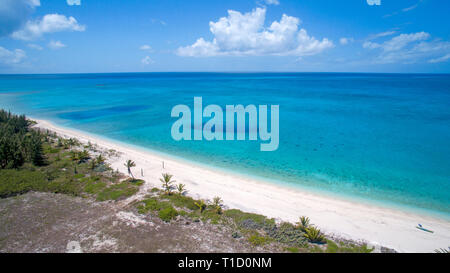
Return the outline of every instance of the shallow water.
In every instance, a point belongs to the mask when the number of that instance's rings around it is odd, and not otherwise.
[[[120,74],[4,75],[0,75],[0,107],[39,118],[51,120],[58,124],[207,164],[314,190],[422,209],[450,217],[450,75],[408,74],[279,73],[124,73]],[[171,126],[176,119],[170,117],[172,106],[184,103],[193,109],[193,96],[203,96],[203,105],[218,104],[224,109],[227,104],[280,105],[280,146],[276,152],[260,152],[260,141],[174,141],[171,137]]]

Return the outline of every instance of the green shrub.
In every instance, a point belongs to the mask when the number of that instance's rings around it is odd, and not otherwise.
[[[37,191],[41,189],[45,189],[48,183],[46,177],[44,173],[38,171],[22,170],[17,170],[10,169],[6,170],[0,170],[0,198],[4,198],[16,195],[25,193],[33,190]]]
[[[369,253],[373,251],[373,249],[371,249],[367,248],[367,245],[360,245],[349,243],[340,243],[339,245],[334,242],[330,240],[326,240],[327,242],[327,247],[325,251],[325,252],[330,253]]]
[[[204,200],[197,200],[199,201],[195,201],[194,203],[198,208],[200,210],[200,214],[201,213],[205,210],[207,206]]]
[[[85,192],[91,194],[97,194],[103,190],[103,189],[107,187],[107,184],[104,182],[100,182],[90,181],[85,185],[84,190]]]
[[[129,182],[123,182],[118,184],[114,184],[106,188],[102,191],[98,193],[97,198],[98,201],[115,200],[124,199],[135,194],[138,190],[138,187],[134,186]]]
[[[248,240],[252,245],[256,246],[260,246],[265,244],[269,242],[269,238],[262,236],[258,234],[252,234],[248,239]]]
[[[297,222],[297,227],[304,232],[306,231],[306,230],[310,225],[310,219],[308,217],[302,216],[301,216],[299,220],[301,221]]]
[[[171,195],[167,196],[164,196],[164,199],[166,199],[170,201],[174,206],[181,208],[186,208],[192,210],[197,210],[200,208],[195,204],[196,202],[197,201],[190,197],[181,195]]]
[[[325,237],[318,228],[311,226],[312,227],[308,227],[305,231],[305,238],[306,238],[312,243],[324,243],[326,242]]]
[[[159,218],[166,222],[170,222],[173,219],[178,215],[178,213],[172,206],[168,207],[159,211],[158,214]]]
[[[265,216],[257,214],[241,212],[243,211],[236,209],[229,209],[231,210],[227,210],[222,214],[224,215],[231,218],[237,223],[239,223],[244,220],[249,219],[250,219],[259,224],[270,223],[275,223],[275,219],[267,219]]]
[[[287,251],[293,253],[299,253],[299,248],[295,247],[288,247],[284,249]]]
[[[150,211],[158,211],[166,208],[171,207],[170,203],[165,201],[161,201],[154,197],[152,197],[142,201],[138,206],[138,212],[142,214],[144,214]]]

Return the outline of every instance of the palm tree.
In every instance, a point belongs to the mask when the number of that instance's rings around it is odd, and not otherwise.
[[[306,229],[310,227],[310,219],[308,217],[302,216],[301,215],[299,223],[298,221],[297,223],[297,227],[304,232],[306,231]]]
[[[180,184],[177,185],[177,188],[179,195],[182,195],[185,190],[185,185],[180,183]]]
[[[97,156],[96,159],[97,164],[101,165],[105,163],[106,160],[101,154]]]
[[[306,228],[304,236],[306,238],[312,243],[325,243],[326,241],[324,234],[317,228],[312,226],[307,228]]]
[[[213,203],[214,209],[217,214],[221,214],[222,212],[222,202],[223,202],[221,198],[217,196],[213,198]]]
[[[160,178],[161,183],[162,181],[164,191],[165,191],[167,195],[169,195],[171,194],[172,186],[173,183],[177,181],[173,180],[171,180],[173,176],[167,173],[163,173],[162,176],[162,178]]]
[[[83,162],[87,161],[90,157],[89,152],[86,150],[82,150],[84,151],[79,152],[80,163]]]
[[[133,178],[134,181],[134,177],[131,171],[131,168],[136,166],[135,162],[131,160],[127,160],[125,164],[123,165],[127,167],[128,174],[132,176],[131,177]]]

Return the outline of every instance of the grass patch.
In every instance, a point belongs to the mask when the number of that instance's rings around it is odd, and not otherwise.
[[[186,208],[194,211],[199,209],[195,204],[196,200],[193,199],[193,198],[181,195],[175,194],[171,195],[164,195],[163,198],[168,200],[176,207],[182,208]]]
[[[133,195],[138,191],[139,186],[133,183],[128,181],[125,181],[117,184],[113,184],[107,187],[100,191],[97,195],[97,200],[100,201],[113,200],[117,200],[124,199]]]
[[[261,246],[271,241],[271,239],[265,236],[261,236],[255,232],[253,234],[249,236],[248,241],[254,246]]]
[[[330,240],[327,240],[327,247],[325,251],[327,253],[369,253],[373,251],[373,249],[369,249],[365,244],[363,245],[349,244],[343,244],[343,243],[339,245],[334,242]]]
[[[228,217],[232,219],[237,223],[239,223],[245,220],[251,219],[253,221],[258,224],[271,223],[275,223],[275,219],[269,219],[266,217],[262,215],[242,212],[241,210],[235,209],[229,209],[231,210],[226,210],[223,214]]]
[[[151,197],[144,200],[138,204],[137,209],[138,207],[138,212],[142,214],[146,214],[153,211],[153,212],[157,212],[159,218],[166,222],[169,222],[181,213],[186,216],[186,212],[182,211],[178,212],[171,204],[169,201],[163,201],[155,197]]]
[[[97,194],[104,190],[107,186],[107,183],[105,182],[89,181],[84,188],[84,190],[86,193],[93,194]]]
[[[25,193],[33,190],[38,191],[46,188],[48,183],[45,174],[41,172],[28,170],[22,170],[8,169],[6,170],[0,170],[0,197],[3,198]]]
[[[289,247],[285,248],[285,250],[291,253],[298,253],[300,252],[299,248],[295,247]]]
[[[138,212],[142,214],[145,214],[151,211],[158,211],[167,208],[171,206],[169,202],[165,201],[160,201],[158,198],[152,197],[142,201],[138,206]]]
[[[165,208],[159,211],[158,214],[159,218],[166,222],[170,222],[172,219],[176,218],[176,217],[178,214],[177,210],[170,206],[170,207]]]

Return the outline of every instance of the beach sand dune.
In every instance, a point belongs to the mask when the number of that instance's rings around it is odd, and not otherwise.
[[[314,224],[330,235],[369,243],[395,249],[400,252],[432,252],[436,249],[447,248],[450,244],[450,221],[429,216],[345,200],[320,195],[276,185],[227,173],[155,153],[127,145],[118,143],[75,130],[62,128],[44,120],[37,120],[37,127],[53,131],[62,136],[76,138],[85,143],[89,141],[105,149],[113,149],[119,152],[118,156],[110,159],[110,163],[113,169],[126,173],[125,161],[129,159],[135,161],[136,165],[134,172],[135,177],[147,181],[139,193],[126,202],[142,197],[151,187],[160,187],[159,179],[162,173],[171,173],[177,182],[185,184],[189,195],[196,198],[211,199],[216,196],[220,196],[228,208],[235,208],[250,212],[257,213],[285,221],[296,222],[300,216],[308,216]],[[429,229],[435,233],[427,233],[416,228],[418,223]],[[141,168],[144,175],[141,175]]]

